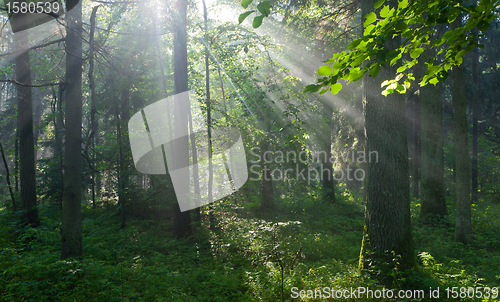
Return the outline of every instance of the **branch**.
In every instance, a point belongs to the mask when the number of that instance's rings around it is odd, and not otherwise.
[[[28,84],[17,82],[19,81],[9,79],[5,80],[0,79],[0,82],[8,83],[12,83],[20,86],[29,87],[43,87],[48,86],[59,85],[63,83],[61,82],[57,83],[53,83],[35,84]]]
[[[65,41],[65,37],[60,39],[48,42],[47,43],[35,46],[32,47],[26,50],[18,51],[11,52],[7,53],[0,54],[0,57],[6,56],[14,54],[21,53],[27,51],[36,49],[41,48],[54,44],[58,43],[63,42]]]

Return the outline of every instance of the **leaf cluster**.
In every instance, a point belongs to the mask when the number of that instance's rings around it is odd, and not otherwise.
[[[462,64],[464,55],[476,47],[482,48],[479,39],[489,27],[491,20],[495,18],[494,9],[498,4],[498,0],[482,0],[475,6],[462,1],[451,0],[447,1],[418,1],[400,0],[396,8],[389,5],[383,5],[386,0],[379,0],[373,6],[379,13],[371,12],[364,17],[364,32],[362,37],[351,42],[348,50],[336,54],[324,62],[332,64],[318,68],[318,73],[321,77],[316,84],[310,85],[304,90],[308,92],[316,92],[323,88],[321,94],[329,90],[334,94],[338,93],[343,86],[337,82],[341,79],[349,82],[359,81],[367,71],[372,78],[376,76],[381,68],[387,68],[387,63],[391,66],[399,66],[394,80],[384,82],[381,86],[386,86],[384,94],[389,94],[395,92],[404,93],[414,78],[410,68],[416,65],[419,59],[426,48],[440,48],[436,55],[444,55],[441,61],[431,58],[425,63],[427,70],[419,85],[424,86],[429,83],[435,84],[446,79],[451,66]],[[387,47],[387,42],[397,37],[401,37],[401,43],[394,49]],[[437,33],[436,26],[444,26],[446,30],[442,37],[432,40]],[[464,21],[464,25],[452,27],[452,22]],[[408,55],[412,59],[404,60]]]

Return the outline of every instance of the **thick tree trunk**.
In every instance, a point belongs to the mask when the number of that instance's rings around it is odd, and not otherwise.
[[[467,126],[466,100],[465,89],[464,65],[454,66],[451,72],[452,86],[453,109],[454,115],[453,119],[454,127],[455,151],[456,179],[456,211],[455,240],[463,243],[467,243],[471,240],[472,230],[471,219],[470,186],[468,137]],[[452,23],[452,28],[456,28],[460,26],[461,15]]]
[[[62,220],[61,237],[61,258],[64,259],[72,257],[78,257],[82,255],[81,212],[82,190],[82,158],[81,154],[82,150],[82,36],[82,5],[80,1],[77,5],[66,14],[67,22],[66,47],[66,100],[65,167]]]
[[[37,207],[35,168],[35,160],[33,128],[32,89],[27,86],[17,85],[18,103],[18,108],[17,125],[19,141],[20,178],[21,194],[21,201],[24,218],[28,224],[34,227],[39,226],[39,221]],[[29,51],[26,51],[19,54],[15,60],[15,66],[16,80],[21,83],[31,85],[31,77]],[[22,37],[23,33],[16,33],[27,28],[27,16],[23,14],[13,14],[11,21],[12,28],[14,32],[14,43],[16,49],[23,49],[25,41]]]
[[[390,274],[393,270],[406,270],[416,267],[413,245],[411,226],[409,188],[409,172],[405,104],[402,96],[395,93],[385,97],[381,95],[381,82],[394,77],[397,66],[393,66],[386,69],[382,68],[376,78],[365,77],[363,85],[366,90],[364,104],[366,143],[367,152],[378,152],[378,161],[372,157],[368,165],[366,218],[359,264],[360,270],[381,270],[385,273],[381,281],[385,283],[391,283]],[[362,0],[362,16],[373,10],[374,0]],[[388,48],[392,48],[400,42],[396,40],[391,40],[386,43]]]
[[[420,88],[420,115],[426,118],[421,119],[421,212],[421,216],[425,216],[431,214],[443,216],[447,214],[444,186],[444,167],[442,129],[441,100],[440,84],[434,85],[430,84]],[[423,57],[434,57],[435,50],[426,50]],[[424,74],[426,70],[421,70],[420,75]]]
[[[174,89],[176,94],[188,91],[188,73],[187,50],[187,10],[188,0],[176,0],[175,7],[175,11],[177,15],[174,36]],[[191,226],[190,211],[181,212],[178,202],[174,204],[174,233],[177,238],[185,237],[186,235],[191,234]],[[176,141],[175,147],[174,160],[182,167],[187,167],[189,164],[189,146],[188,135]],[[174,108],[175,113],[174,122],[175,129],[188,129],[188,115],[184,113],[190,112],[189,108],[190,104],[188,103],[176,104],[180,108]],[[185,182],[189,182],[189,175],[181,175]],[[176,192],[176,194],[187,194],[189,192]]]

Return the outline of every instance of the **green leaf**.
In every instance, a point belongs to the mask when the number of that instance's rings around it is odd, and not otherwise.
[[[424,48],[416,48],[412,50],[411,49],[410,56],[411,58],[416,59],[424,52]]]
[[[335,95],[336,94],[342,89],[342,85],[340,83],[336,83],[332,85],[330,91],[331,89],[331,93]]]
[[[408,0],[404,0],[400,1],[398,5],[398,9],[401,10],[407,7],[408,5]]]
[[[375,27],[376,26],[372,24],[370,25],[369,25],[365,28],[364,33],[365,36],[369,35],[373,30]]]
[[[385,6],[384,6],[380,12],[380,17],[385,18],[386,18],[389,12],[389,6],[387,5]]]
[[[402,66],[401,66],[397,69],[397,73],[400,73],[406,70],[407,69],[407,65],[406,64]]]
[[[271,9],[270,1],[263,1],[257,5],[257,9],[258,9],[260,13],[266,17],[268,17],[270,13]]]
[[[399,31],[402,31],[406,29],[407,28],[407,24],[403,21],[399,21],[395,26],[395,29]]]
[[[322,66],[318,69],[318,73],[321,77],[322,76],[326,77],[332,74],[333,70],[330,66]]]
[[[461,11],[459,10],[461,9],[454,7],[448,15],[448,19],[447,19],[449,23],[451,23],[459,16]]]
[[[321,85],[314,84],[310,84],[305,87],[304,92],[314,93],[318,91],[321,87]]]
[[[343,67],[343,62],[342,62],[339,60],[337,61],[331,66],[335,69],[339,69]]]
[[[248,11],[244,13],[240,14],[238,18],[239,24],[241,24],[246,18],[247,17],[252,13],[255,11],[253,9],[252,11]]]
[[[376,9],[380,7],[385,1],[386,0],[378,0],[374,5],[374,9]]]
[[[376,21],[377,16],[376,15],[374,12],[372,12],[368,13],[365,17],[365,22],[363,24],[364,27],[366,27],[370,24]]]
[[[375,78],[378,73],[380,70],[380,64],[375,64],[370,68],[369,75],[373,78]]]
[[[258,28],[262,23],[264,16],[265,15],[262,15],[258,16],[253,19],[253,23],[252,24],[253,28]]]
[[[241,4],[243,8],[244,8],[246,9],[253,1],[254,0],[242,0]]]
[[[436,47],[442,45],[445,41],[445,39],[444,38],[440,38],[435,40],[432,42],[433,47]]]
[[[348,46],[349,49],[352,49],[359,45],[363,40],[361,39],[356,39],[352,41]]]
[[[485,32],[489,28],[490,24],[490,23],[483,20],[481,20],[477,25],[477,27],[480,31]]]
[[[355,68],[356,69],[351,69],[351,72],[349,78],[350,81],[355,82],[361,79],[365,73],[366,71],[366,69],[362,70]]]
[[[465,55],[466,51],[467,50],[462,50],[458,52],[455,57],[455,60],[457,60]]]

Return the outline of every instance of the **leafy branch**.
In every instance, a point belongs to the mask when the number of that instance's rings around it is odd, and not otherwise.
[[[411,68],[415,65],[426,47],[431,48],[439,47],[446,43],[449,45],[440,49],[436,55],[444,54],[444,58],[439,62],[434,58],[429,58],[425,63],[427,70],[419,83],[422,87],[430,83],[434,85],[448,77],[448,71],[452,66],[462,64],[464,55],[476,47],[483,47],[478,41],[488,28],[492,19],[496,17],[492,10],[498,5],[499,0],[481,0],[478,5],[467,5],[461,1],[450,0],[444,1],[435,0],[429,1],[422,0],[418,1],[400,0],[396,9],[388,5],[382,6],[386,0],[379,0],[374,5],[375,10],[381,8],[378,13],[370,12],[365,16],[363,37],[353,41],[348,45],[349,50],[338,53],[325,62],[331,64],[319,68],[318,73],[321,77],[316,84],[308,85],[304,91],[309,92],[318,92],[322,94],[330,90],[332,94],[336,94],[342,89],[342,85],[338,81],[342,79],[348,83],[360,80],[367,71],[372,78],[377,75],[381,67],[386,68],[388,63],[392,66],[400,64],[394,79],[382,82],[384,96],[396,92],[405,93],[414,78]],[[434,40],[430,39],[435,33],[434,25],[450,23],[460,20],[463,14],[469,14],[464,25],[455,29],[448,29],[441,38]],[[387,41],[399,36],[405,39],[396,49],[389,49],[384,46]],[[405,54],[409,54],[410,59],[399,62]]]

